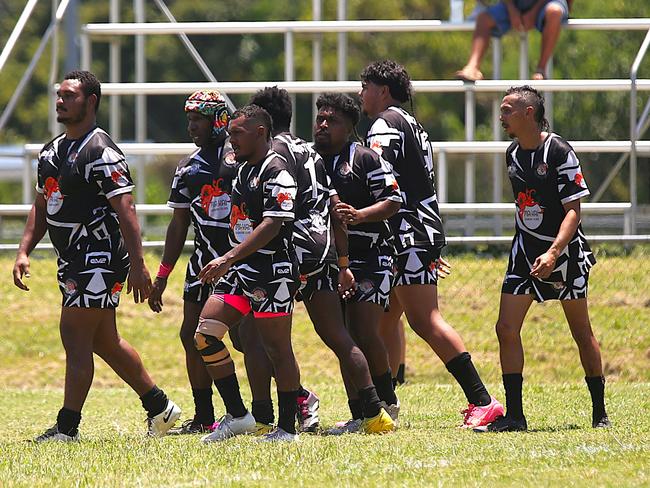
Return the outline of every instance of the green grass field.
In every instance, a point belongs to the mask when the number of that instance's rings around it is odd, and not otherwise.
[[[482,435],[458,429],[464,397],[443,366],[411,331],[407,331],[407,384],[397,391],[402,403],[399,432],[386,436],[348,436],[337,438],[303,435],[294,445],[259,445],[251,438],[238,438],[216,446],[202,446],[198,437],[145,439],[144,415],[136,395],[122,385],[109,368],[98,359],[94,384],[85,408],[81,428],[82,442],[74,445],[35,445],[25,442],[53,423],[62,400],[63,352],[58,335],[59,292],[56,288],[54,258],[47,252],[32,259],[31,293],[20,292],[7,278],[0,286],[1,304],[4,318],[0,332],[0,405],[4,419],[0,428],[0,486],[118,486],[203,485],[420,486],[424,485],[485,486],[650,486],[650,292],[650,249],[646,246],[623,254],[599,247],[598,262],[589,281],[592,323],[602,346],[607,378],[607,404],[614,428],[596,431],[590,428],[590,402],[576,350],[557,303],[533,306],[524,329],[526,360],[524,401],[531,431],[521,434]],[[450,257],[455,271],[439,288],[443,313],[462,335],[489,389],[503,400],[496,338],[493,331],[505,259],[462,254]],[[182,266],[180,262],[167,289],[164,312],[157,316],[125,295],[118,316],[119,331],[138,349],[155,380],[191,415],[192,404],[177,332],[181,317]],[[321,420],[327,426],[348,416],[347,406],[334,355],[321,344],[300,306],[295,317],[294,344],[305,384],[321,396]],[[240,355],[234,353],[246,402],[250,399]],[[0,256],[0,265],[8,278],[13,262],[11,255]],[[158,256],[148,255],[149,268],[156,269]],[[215,397],[216,411],[222,412],[222,403]]]

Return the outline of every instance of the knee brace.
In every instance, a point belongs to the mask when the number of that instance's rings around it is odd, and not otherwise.
[[[225,334],[228,330],[228,326],[223,322],[211,319],[207,319],[200,317],[198,326],[194,336],[194,341],[197,349],[206,365],[219,366],[227,364],[232,362],[229,352],[222,340]]]

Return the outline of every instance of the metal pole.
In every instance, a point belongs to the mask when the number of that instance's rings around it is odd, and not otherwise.
[[[520,40],[519,73],[520,80],[529,79],[528,66],[528,34],[524,32],[520,34]]]
[[[64,18],[65,44],[64,70],[66,73],[79,68],[80,57],[79,46],[79,0],[70,0],[70,4],[67,13]]]
[[[292,31],[286,31],[284,37],[285,61],[285,71],[284,75],[285,81],[294,81],[295,77],[294,58],[294,37]],[[295,133],[296,120],[295,122],[295,116],[291,118],[290,132]],[[296,95],[292,93],[290,96],[293,108],[295,114],[296,102]]]
[[[545,111],[546,117],[549,123],[550,128],[552,129],[554,125],[554,112],[553,108],[554,102],[554,93],[551,91],[547,91],[543,93],[545,100]],[[546,67],[546,71],[547,79],[553,79],[553,57],[551,57],[548,62]]]
[[[338,61],[337,72],[337,80],[342,81],[347,80],[347,34],[343,32],[338,33],[337,57]],[[337,7],[337,20],[342,21],[347,19],[347,0],[338,0]]]
[[[90,37],[87,33],[83,32],[80,37],[81,45],[81,70],[90,70],[91,65],[92,47]]]
[[[445,150],[441,150],[437,159],[438,163],[437,179],[438,185],[437,194],[439,203],[447,203],[448,198],[447,194],[448,184],[448,178],[447,155]]]
[[[120,95],[113,95],[109,97],[109,131],[114,141],[119,142],[121,139],[121,120]],[[110,41],[109,50],[109,78],[112,83],[119,83],[121,79],[121,53],[120,49],[121,45],[119,38],[115,37]],[[120,16],[120,0],[110,0],[110,4],[109,19],[111,23],[118,23]]]
[[[147,130],[146,109],[147,103],[145,95],[135,95],[135,137],[137,142],[145,142],[147,135]],[[141,83],[146,81],[145,35],[135,35],[135,77],[136,81]],[[137,180],[136,203],[145,203],[146,189],[146,185],[145,162],[142,156],[136,159],[135,163],[138,181]],[[146,21],[144,0],[134,0],[134,18],[136,23],[143,23]],[[143,216],[139,216],[140,225],[143,233],[146,233],[146,220]]]
[[[24,153],[23,164],[22,191],[22,196],[23,204],[29,204],[33,202],[33,194],[32,171],[32,158],[29,152],[25,151]]]
[[[56,119],[56,100],[54,97],[54,86],[58,79],[58,71],[59,31],[58,26],[56,26],[52,35],[50,67],[50,74],[48,82],[48,126],[51,136],[54,137],[60,132]],[[52,0],[52,22],[56,24],[55,14],[58,4],[58,0]],[[66,16],[64,21],[66,24],[66,29],[68,21]],[[71,0],[71,6],[74,0]]]
[[[25,6],[24,9],[19,18],[0,55],[0,72],[1,72],[21,33],[32,12],[38,1],[39,0],[29,0]]]
[[[313,76],[312,74],[313,81],[322,81],[322,34],[314,34],[312,44],[313,68]],[[320,21],[322,16],[322,0],[312,0],[313,12],[313,21]],[[316,101],[319,95],[317,92],[312,95],[312,121],[315,117],[315,107]]]
[[[492,201],[500,204],[503,196],[502,173],[503,175],[503,156],[500,154],[494,154],[492,164],[492,176],[493,184]],[[492,136],[494,141],[501,141],[502,129],[500,123],[500,96],[496,96],[492,102]],[[501,78],[502,54],[502,44],[500,38],[494,38],[492,42],[493,56],[493,79],[497,80]],[[494,235],[502,235],[502,215],[495,215],[493,221]]]
[[[473,88],[473,84],[465,83],[465,131],[466,141],[473,141],[475,136],[475,93]],[[475,203],[475,155],[468,155],[465,161],[465,203]],[[474,235],[474,230],[475,219],[472,214],[465,217],[465,235]]]

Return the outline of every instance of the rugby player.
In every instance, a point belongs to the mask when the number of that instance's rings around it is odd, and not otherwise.
[[[496,330],[500,348],[500,357],[506,396],[507,414],[489,425],[486,430],[493,432],[527,431],[527,422],[523,412],[522,395],[524,356],[521,334],[524,319],[533,301],[559,300],[573,337],[577,345],[592,403],[592,427],[599,428],[610,426],[604,403],[605,380],[602,367],[600,348],[592,330],[588,313],[587,296],[589,271],[596,262],[581,227],[580,200],[590,194],[578,159],[572,147],[560,136],[550,131],[545,115],[544,100],[537,90],[527,85],[510,88],[502,100],[500,120],[505,131],[514,141],[506,150],[506,163],[516,205],[515,230],[508,266],[503,283]]]
[[[364,111],[373,121],[366,137],[366,145],[388,162],[398,182],[403,202],[399,211],[388,220],[395,236],[396,258],[393,294],[404,311],[411,327],[435,352],[460,385],[466,396],[469,405],[464,411],[463,427],[477,427],[486,425],[503,415],[503,406],[488,393],[459,334],[443,319],[438,306],[437,285],[440,254],[446,242],[436,194],[432,152],[427,133],[413,116],[400,106],[411,99],[411,80],[404,67],[390,60],[371,63],[361,72],[362,88],[360,94]]]
[[[101,86],[95,75],[87,71],[72,71],[65,76],[57,91],[56,100],[57,121],[65,126],[65,132],[46,144],[38,155],[38,170],[37,195],[29,215],[13,269],[14,284],[22,290],[30,290],[22,278],[30,276],[29,255],[47,231],[57,254],[59,288],[62,294],[60,333],[66,356],[66,369],[63,407],[58,412],[56,423],[35,439],[36,442],[53,441],[69,442],[77,440],[82,409],[92,382],[94,371],[94,353],[100,357],[138,394],[147,413],[148,435],[163,436],[180,417],[181,411],[151,379],[135,349],[120,336],[116,328],[116,311],[121,293],[128,275],[127,294],[132,292],[135,303],[145,302],[151,290],[151,280],[144,261],[139,227],[132,195],[134,185],[124,156],[105,131],[96,125],[96,116],[101,97]]]

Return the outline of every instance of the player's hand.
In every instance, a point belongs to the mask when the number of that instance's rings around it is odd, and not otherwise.
[[[352,272],[348,267],[344,267],[339,270],[338,277],[338,292],[342,299],[346,300],[352,297],[356,292],[357,284],[356,284],[354,276]]]
[[[16,257],[15,263],[13,269],[13,278],[15,286],[25,291],[29,291],[29,287],[23,282],[23,277],[28,278],[30,277],[30,262],[28,256],[24,254],[21,254]]]
[[[221,256],[209,262],[200,272],[198,276],[200,280],[203,284],[211,283],[217,280],[226,274],[230,268],[232,264],[227,258]]]
[[[535,27],[537,16],[535,12],[531,10],[521,15],[521,20],[523,27],[523,31],[528,31]]]
[[[148,304],[152,311],[158,313],[162,311],[163,305],[162,297],[163,293],[166,288],[167,284],[167,278],[156,277],[153,283],[150,294],[148,300]]]
[[[364,216],[363,212],[346,203],[342,202],[338,202],[334,208],[334,213],[336,214],[339,221],[347,225],[356,225],[364,221]]]
[[[545,279],[549,277],[555,267],[557,256],[551,252],[547,252],[537,257],[535,261],[531,270],[530,275],[538,279]]]
[[[127,294],[133,293],[133,298],[135,303],[142,303],[150,296],[152,285],[149,272],[144,263],[142,263],[136,266],[132,265],[128,275],[127,288]]]
[[[451,264],[443,258],[439,257],[435,262],[438,277],[443,279],[449,276],[451,272]]]

